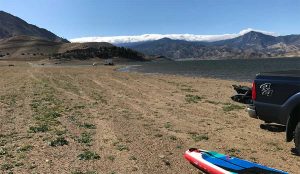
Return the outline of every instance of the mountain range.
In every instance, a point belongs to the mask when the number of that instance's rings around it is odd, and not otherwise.
[[[262,58],[285,57],[295,57],[300,56],[300,35],[274,36],[254,31],[251,31],[243,35],[232,39],[210,42],[196,42],[181,40],[173,40],[168,38],[158,39],[160,40],[142,42],[119,44],[128,48],[130,48],[148,55],[159,56],[163,56],[175,60],[187,60],[194,59],[198,60],[209,59],[213,59],[254,58]]]
[[[7,59],[11,58],[22,59],[28,58],[33,59],[55,58],[60,59],[78,59],[101,58],[103,59],[115,57],[124,58],[132,60],[146,60],[163,57],[168,59],[177,60],[198,60],[221,59],[235,59],[239,58],[243,59],[256,58],[291,57],[300,57],[300,35],[294,35],[278,36],[270,35],[265,32],[252,31],[240,33],[234,37],[231,35],[225,37],[229,39],[214,41],[197,41],[177,40],[168,38],[164,38],[156,40],[135,42],[131,43],[119,43],[114,45],[106,42],[94,42],[72,43],[65,39],[47,30],[28,23],[17,17],[0,10],[0,59]]]

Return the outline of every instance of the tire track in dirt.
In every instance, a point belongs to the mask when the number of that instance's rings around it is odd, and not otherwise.
[[[130,103],[128,104],[137,111],[147,115],[148,112],[148,117],[150,117],[153,121],[157,121],[160,122],[164,120],[166,121],[164,122],[171,122],[175,124],[176,125],[180,125],[181,121],[186,121],[187,117],[191,117],[191,120],[195,120],[194,117],[196,115],[205,115],[212,114],[212,111],[208,110],[209,108],[204,110],[201,106],[197,105],[189,105],[189,108],[178,107],[175,109],[169,106],[164,106],[164,108],[170,108],[170,110],[166,112],[166,111],[161,112],[160,109],[156,109],[162,107],[156,104],[158,103],[152,101],[156,98],[161,98],[160,96],[150,95],[143,96],[145,98],[141,98],[138,94],[138,96],[133,96],[138,93],[136,92],[131,92],[127,95],[130,95],[130,97],[125,97],[126,103]],[[127,84],[123,85],[121,85],[125,83],[120,83],[117,81],[113,92],[118,94],[123,95],[124,91],[130,91],[134,90],[132,87]],[[151,116],[156,112],[158,112],[161,116],[160,118]],[[143,100],[145,101],[146,96],[148,97],[146,104],[142,104],[138,101]],[[134,83],[130,81],[132,86],[139,88],[139,85]],[[163,94],[165,93],[161,88],[160,92],[156,92],[159,94]],[[172,115],[178,115],[181,113],[182,117],[175,117]],[[183,105],[183,104],[179,104],[175,102],[173,106]],[[147,94],[152,89],[149,89],[148,92],[146,91],[142,91],[142,92]],[[191,108],[196,108],[194,112],[190,112]],[[109,83],[110,83],[114,80],[110,79]],[[131,98],[135,98],[135,100],[130,100]],[[119,92],[116,91],[116,89],[119,89]],[[104,79],[102,79],[102,84],[104,81]],[[157,108],[155,109],[150,109],[152,108]],[[166,98],[168,97],[164,97],[164,99]],[[168,99],[166,100],[170,100],[172,99]],[[180,102],[182,103],[182,101],[178,101]],[[99,85],[99,82],[95,82],[98,83]],[[159,85],[162,86],[164,85]],[[198,112],[200,111],[201,113]]]
[[[29,173],[33,172],[46,173],[67,173],[79,169],[83,171],[96,171],[102,173],[199,173],[182,158],[183,151],[190,147],[198,147],[215,150],[222,152],[233,152],[250,160],[254,159],[266,165],[292,171],[299,168],[298,163],[298,158],[290,155],[289,150],[293,143],[283,143],[284,133],[273,133],[259,129],[259,121],[248,118],[242,110],[227,112],[222,111],[223,103],[230,101],[231,90],[230,86],[232,82],[208,79],[197,79],[159,75],[151,76],[139,74],[119,73],[103,67],[91,68],[76,68],[62,67],[48,68],[34,67],[18,69],[5,71],[0,76],[1,88],[0,95],[4,95],[9,89],[18,91],[18,86],[27,86],[16,94],[19,96],[17,103],[25,106],[16,107],[14,113],[10,115],[12,119],[0,117],[0,122],[7,122],[2,129],[11,129],[3,130],[5,134],[15,130],[17,124],[22,124],[24,128],[18,136],[12,135],[11,140],[21,139],[7,143],[12,147],[12,152],[16,153],[16,148],[22,143],[34,144],[33,150],[27,154],[31,156],[26,162],[26,167],[14,168],[15,173]],[[81,124],[85,121],[95,125],[97,129],[91,130],[93,141],[90,147],[76,143],[76,136],[86,130],[70,121],[68,116],[74,113],[66,111],[60,119],[61,123],[71,130],[67,136],[70,142],[69,146],[58,147],[54,148],[49,146],[46,141],[42,141],[43,134],[34,134],[33,138],[27,140],[23,135],[27,134],[26,125],[32,121],[22,114],[19,119],[17,114],[26,113],[30,118],[30,103],[34,96],[35,91],[41,89],[33,88],[31,83],[44,80],[55,90],[55,94],[58,99],[64,102],[64,106],[71,108],[75,106],[86,106],[75,111],[83,113],[79,117]],[[101,160],[89,161],[80,161],[76,156],[86,148],[95,151],[101,156]],[[215,104],[207,103],[203,100],[196,104],[185,104],[185,94],[199,95],[222,104]],[[188,132],[208,133],[209,140],[195,142]],[[188,92],[181,89],[186,87],[198,90],[195,92]],[[0,113],[11,114],[3,109],[4,105],[0,103]],[[29,170],[29,164],[38,165],[35,169]],[[96,100],[94,93],[100,95],[100,100]],[[44,161],[46,157],[51,160],[51,164]]]
[[[118,87],[114,87],[112,93],[116,94],[120,93],[121,95],[123,92],[124,91],[130,90],[132,89],[130,86],[126,85],[124,86],[120,86],[123,84],[115,83],[117,84],[112,86],[117,86]],[[195,130],[195,127],[197,127],[197,122],[195,122],[195,114],[189,114],[191,115],[190,117],[194,119],[191,122],[187,123],[189,128],[184,130]],[[206,119],[204,122],[209,123],[208,120],[212,120],[210,121],[213,122],[213,118],[215,118],[220,121],[224,120],[226,120],[226,117],[223,117],[222,119],[222,115],[219,115],[215,116],[206,118]],[[145,110],[150,109],[146,108],[147,109],[143,108],[140,104],[134,103],[135,104],[140,106],[136,107],[131,105],[131,107],[139,112],[139,109]],[[134,95],[135,92],[131,93],[129,93],[127,97],[130,98],[137,98],[141,96],[137,95]],[[132,83],[131,82],[132,86],[139,87],[137,84]],[[169,134],[171,133],[167,130],[164,131],[164,133]],[[101,80],[102,84],[105,83],[105,79],[103,79]],[[201,115],[198,113],[203,111],[197,111],[193,113],[195,113]],[[190,109],[200,109],[197,107],[193,108]],[[110,80],[110,84],[112,87],[111,83],[112,79],[108,79]],[[206,103],[204,107],[208,107]],[[151,116],[151,108],[149,112]],[[151,98],[148,98],[148,100],[151,100]],[[129,101],[123,101],[125,103]],[[218,108],[213,106],[212,108]],[[183,139],[185,137],[187,137],[183,135]],[[161,90],[160,94],[163,93]],[[214,114],[213,110],[211,113]],[[143,106],[146,107],[147,107],[147,105]],[[188,118],[186,117],[183,120]],[[177,109],[176,109],[177,111],[179,110]],[[202,121],[200,120],[199,120],[200,122]],[[221,124],[221,122],[218,123]],[[126,97],[125,100],[127,99]],[[170,114],[169,116],[171,116]],[[201,122],[203,123],[203,121]],[[164,130],[163,128],[162,130]],[[99,82],[98,83],[99,85]],[[117,92],[118,91],[120,92]],[[148,106],[149,108],[149,105]],[[221,117],[221,120],[220,119]]]
[[[155,91],[152,89],[141,90],[141,91],[136,89],[141,89],[139,83],[142,83],[142,81],[137,82],[128,80],[125,82],[120,81],[120,80],[110,78],[110,83],[109,81],[110,84],[112,80],[116,82],[115,88],[120,88],[121,93],[119,93],[119,94],[124,96],[124,92],[129,91],[128,95],[133,95],[140,94],[137,96],[131,97],[127,97],[126,100],[131,100],[133,104],[134,103],[138,103],[142,101],[147,104],[148,105],[153,105],[157,104],[157,103],[162,100],[156,100],[159,98],[161,99],[161,97],[156,95],[158,94],[165,93],[169,94],[169,90],[159,89],[159,91]],[[209,108],[203,107],[200,105],[189,105],[189,108],[181,107],[176,109],[182,110],[183,113],[191,113],[191,106],[192,108],[196,108],[202,112],[204,111],[208,113],[206,114],[211,114],[211,109]],[[170,101],[174,103],[173,105],[177,105],[178,103],[182,103],[182,105],[184,104],[183,100],[178,99],[174,99],[174,97],[171,98],[166,95],[164,95],[163,99],[164,103],[170,103]],[[184,96],[177,95],[180,96],[176,98],[183,98]],[[160,84],[160,86],[164,86],[166,84]],[[129,85],[127,82],[130,82],[131,85]],[[198,113],[192,113],[193,114],[200,114]],[[95,83],[99,84],[99,81]],[[146,97],[146,101],[143,101]],[[160,106],[156,106],[157,109]],[[140,109],[144,111],[144,108]],[[102,82],[104,82],[103,79]],[[179,110],[175,111],[178,112],[178,111]],[[136,99],[131,99],[134,98]],[[169,106],[164,106],[167,107]]]
[[[161,159],[157,156],[170,156],[167,158],[175,158],[171,155],[165,155],[173,151],[176,144],[168,143],[155,137],[154,132],[161,134],[167,138],[171,135],[176,135],[179,139],[178,140],[179,144],[184,144],[185,134],[174,133],[164,128],[162,122],[170,121],[175,126],[179,125],[181,120],[173,117],[173,111],[166,111],[159,113],[166,118],[159,118],[153,117],[153,113],[158,110],[152,108],[158,108],[155,104],[157,96],[152,93],[148,93],[153,91],[153,89],[144,88],[140,93],[149,94],[147,95],[140,95],[138,92],[132,90],[132,87],[139,88],[141,80],[132,83],[128,86],[127,81],[123,82],[118,79],[105,77],[101,76],[96,78],[101,80],[96,82],[100,88],[81,84],[81,89],[82,93],[79,95],[70,90],[62,88],[52,80],[56,76],[60,76],[56,80],[63,81],[64,77],[62,74],[57,75],[51,74],[53,75],[46,75],[46,78],[51,79],[51,84],[62,93],[62,96],[77,97],[76,99],[80,101],[85,98],[90,98],[82,102],[92,102],[93,100],[87,94],[85,91],[89,91],[94,88],[101,91],[105,91],[107,96],[113,96],[109,101],[112,105],[116,105],[117,108],[121,108],[125,106],[129,112],[133,112],[130,117],[132,118],[128,124],[129,120],[121,116],[122,111],[104,112],[114,118],[111,120],[106,120],[100,119],[96,121],[97,127],[100,126],[103,128],[97,130],[96,137],[96,148],[110,148],[110,153],[101,153],[105,156],[107,156],[115,151],[111,147],[111,142],[121,137],[124,137],[124,132],[130,132],[126,140],[132,141],[129,146],[131,149],[141,144],[145,145],[144,149],[140,147],[127,153],[129,155],[124,155],[125,152],[121,152],[122,154],[115,153],[117,157],[123,161],[123,165],[128,167],[119,168],[114,165],[109,168],[119,171],[123,171],[126,173],[134,169],[130,169],[135,164],[127,165],[132,162],[128,160],[131,155],[138,154],[146,154],[140,156],[140,159],[156,161],[156,164],[149,165],[145,163],[137,163],[139,169],[145,173],[149,173],[153,168],[161,168],[165,167],[163,163],[165,159]],[[170,161],[175,164],[180,163],[185,163],[180,154],[176,160]],[[162,88],[159,93],[168,96],[169,92],[168,89]],[[80,86],[77,80],[69,78],[73,85]],[[184,114],[188,110],[184,108],[177,108],[176,112],[180,111]],[[141,116],[145,118],[143,120],[131,121],[132,119],[141,117]],[[181,119],[184,120],[187,116],[194,117],[190,113]],[[143,140],[152,137],[157,140]],[[166,102],[170,100],[166,97],[162,99]],[[175,107],[181,100],[175,101]],[[111,139],[110,142],[104,143],[107,139]],[[109,138],[102,137],[105,133]],[[135,138],[137,137],[145,137],[143,139]],[[116,96],[123,96],[120,98],[116,98]],[[161,149],[168,149],[165,151],[161,151]],[[146,99],[146,102],[139,102]],[[157,169],[157,172],[162,170],[161,169]],[[159,84],[160,86],[164,86],[164,84]],[[114,108],[105,108],[109,110]],[[168,170],[168,168],[164,168],[163,170]],[[102,126],[104,125],[112,125],[110,126]],[[123,133],[119,131],[123,129]],[[158,143],[153,141],[159,141]],[[153,147],[150,150],[149,147]]]
[[[132,166],[135,166],[133,161],[127,160],[130,158],[130,154],[125,152],[120,153],[116,150],[111,148],[113,143],[118,140],[114,133],[110,125],[111,121],[104,119],[100,117],[95,109],[91,109],[86,112],[94,118],[94,122],[97,128],[96,133],[94,136],[94,143],[93,147],[96,151],[100,152],[101,156],[107,160],[101,162],[101,164],[97,163],[92,165],[94,169],[98,169],[98,171],[104,170],[105,171],[117,171],[123,173],[132,173]],[[87,103],[97,102],[84,91],[89,91],[91,87],[88,87],[84,85],[79,85],[78,81],[73,78],[69,76],[68,82],[71,82],[73,85],[80,86],[80,95],[71,90],[66,89],[61,87],[56,83],[54,82],[54,78],[53,74],[51,75],[47,74],[43,74],[43,78],[46,78],[50,80],[51,85],[57,89],[61,92],[61,97],[66,98],[72,98],[78,102]],[[114,165],[111,165],[111,161],[106,158],[113,158],[111,157],[116,156],[119,158],[114,161]],[[67,81],[62,80],[65,76],[59,75],[63,78],[55,78],[55,80],[59,80],[65,82]],[[72,127],[71,123],[64,122],[68,127]],[[135,173],[139,173],[139,171],[135,171]],[[127,165],[133,163],[129,166]]]
[[[147,159],[147,161],[157,161],[157,163],[150,166],[147,164],[143,163],[139,165],[143,168],[143,172],[147,173],[154,170],[157,166],[162,167],[166,167],[162,165],[164,159],[159,160],[159,155],[153,155],[156,154],[162,154],[167,152],[168,153],[173,151],[175,146],[174,143],[168,143],[160,141],[161,142],[155,142],[155,140],[146,139],[140,139],[137,137],[146,137],[150,138],[152,134],[153,138],[155,138],[153,134],[157,128],[152,128],[150,127],[146,128],[142,125],[148,123],[143,120],[130,120],[130,124],[126,119],[118,117],[115,123],[117,127],[116,129],[120,129],[126,132],[130,132],[131,136],[129,139],[132,139],[134,145],[133,146],[135,150],[135,154],[140,154],[142,159]],[[152,111],[149,106],[145,105],[144,108],[137,104],[128,103],[128,98],[121,98],[114,102],[124,105],[147,117],[147,116],[151,116]],[[112,94],[122,94],[123,89],[124,91],[132,88],[121,86],[118,92],[115,87],[111,93]],[[102,86],[105,86],[102,78],[101,83],[95,79],[94,82]],[[144,143],[145,147],[134,147]],[[180,154],[179,161],[184,162]],[[169,132],[164,132],[165,136],[168,136]],[[148,124],[156,120],[151,119]],[[130,98],[135,98],[135,96],[130,96]],[[166,151],[163,151],[160,149],[166,149]],[[178,163],[175,159],[174,163]],[[116,124],[120,121],[119,125]],[[111,84],[111,79],[109,79],[109,80]],[[148,149],[150,147],[153,149]],[[167,171],[169,170],[163,169]],[[182,140],[177,140],[180,141]],[[185,166],[180,166],[183,167]]]

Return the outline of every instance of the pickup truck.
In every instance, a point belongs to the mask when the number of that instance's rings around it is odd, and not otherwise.
[[[247,110],[250,117],[255,118],[261,119],[267,123],[275,123],[279,124],[286,125],[286,141],[290,142],[294,139],[295,147],[295,152],[299,154],[300,150],[300,70],[293,70],[289,71],[285,71],[269,72],[257,74],[255,79],[252,85],[252,104],[248,105]]]

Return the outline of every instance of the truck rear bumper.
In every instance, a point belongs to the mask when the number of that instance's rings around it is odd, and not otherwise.
[[[248,105],[246,109],[246,111],[247,111],[249,116],[252,118],[256,118],[257,120],[258,117],[256,112],[255,107],[254,105]]]

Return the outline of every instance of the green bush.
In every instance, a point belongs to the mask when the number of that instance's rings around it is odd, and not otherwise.
[[[49,143],[49,145],[54,147],[67,145],[70,143],[63,137],[58,137],[57,139],[53,140]]]
[[[47,125],[43,124],[44,125],[32,126],[29,128],[30,132],[36,133],[39,132],[46,132],[50,129],[49,128]]]
[[[88,151],[84,151],[84,152],[80,154],[77,156],[79,159],[80,160],[96,160],[100,159],[100,156],[95,152]]]
[[[202,98],[200,96],[196,95],[193,95],[190,94],[186,95],[186,99],[185,97],[186,102],[191,103],[199,103],[197,102],[201,101]]]

